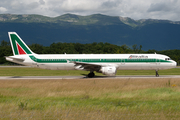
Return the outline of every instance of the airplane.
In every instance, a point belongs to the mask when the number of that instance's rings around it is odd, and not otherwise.
[[[156,74],[156,77],[159,77],[158,71],[160,70],[167,69],[175,68],[177,64],[175,61],[174,61],[169,57],[168,56],[154,53],[155,54],[37,54],[31,51],[31,50],[24,42],[19,36],[16,32],[8,32],[9,37],[13,53],[13,56],[5,56],[6,60],[12,62],[20,64],[27,66],[30,66],[44,69],[59,70],[80,70],[91,71],[88,75],[89,79],[95,76],[95,71],[99,73],[101,73],[108,76],[115,76],[118,69],[119,70],[155,70]]]

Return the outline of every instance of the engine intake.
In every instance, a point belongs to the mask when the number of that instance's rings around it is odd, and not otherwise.
[[[116,67],[101,67],[101,69],[97,72],[104,74],[105,75],[112,76],[116,75],[117,70]]]

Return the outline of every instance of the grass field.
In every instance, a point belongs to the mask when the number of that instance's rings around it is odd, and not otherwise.
[[[99,120],[106,120],[131,119],[137,120],[142,119],[180,119],[180,79],[176,78],[151,78],[147,79],[139,78],[123,78],[121,79],[89,79],[57,80],[0,80],[0,119],[43,119],[82,120],[86,119]],[[85,71],[60,71],[46,70],[34,68],[10,68],[0,67],[0,76],[45,76],[78,75],[89,74]],[[118,71],[116,75],[154,75],[156,71],[138,71],[127,70],[123,71]],[[163,70],[159,71],[159,75],[180,75],[180,69],[176,68],[168,70]],[[101,73],[96,75],[102,75]]]
[[[75,120],[82,120],[86,119],[99,120],[105,120],[132,119],[136,120],[143,119],[180,119],[180,80],[176,78],[171,79],[169,78],[137,79],[129,78],[127,79],[85,79],[63,80],[0,80],[0,118],[3,119],[61,119],[66,120],[70,119]]]
[[[86,71],[72,70],[49,70],[34,68],[28,67],[30,68],[12,67],[0,67],[0,76],[73,76],[86,75],[90,72]],[[155,71],[153,70],[137,70],[139,71],[131,70],[118,70],[116,75],[155,75]],[[175,69],[164,70],[160,70],[159,73],[161,75],[180,75],[180,69],[178,68],[173,68]],[[96,75],[103,75],[100,73],[96,73]]]

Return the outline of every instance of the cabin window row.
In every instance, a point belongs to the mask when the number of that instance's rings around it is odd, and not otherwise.
[[[144,62],[142,61],[147,62],[154,62],[159,61],[161,60],[151,59],[69,59],[69,61],[88,61],[86,62],[91,61],[104,61],[104,62],[108,61],[106,62],[110,61],[125,62],[136,62],[140,61]],[[56,61],[59,62],[57,61],[61,62],[59,61],[64,61],[64,62],[68,60],[65,59],[41,59],[41,61]]]

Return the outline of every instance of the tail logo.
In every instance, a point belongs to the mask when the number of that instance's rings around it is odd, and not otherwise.
[[[18,49],[18,53],[21,55],[26,54],[26,52],[22,49],[18,43],[16,43],[17,49]]]
[[[29,48],[24,42],[17,34],[18,33],[12,32],[7,33],[9,34],[9,36],[12,48],[14,56],[15,55],[22,55],[29,54],[33,54],[33,53]]]

